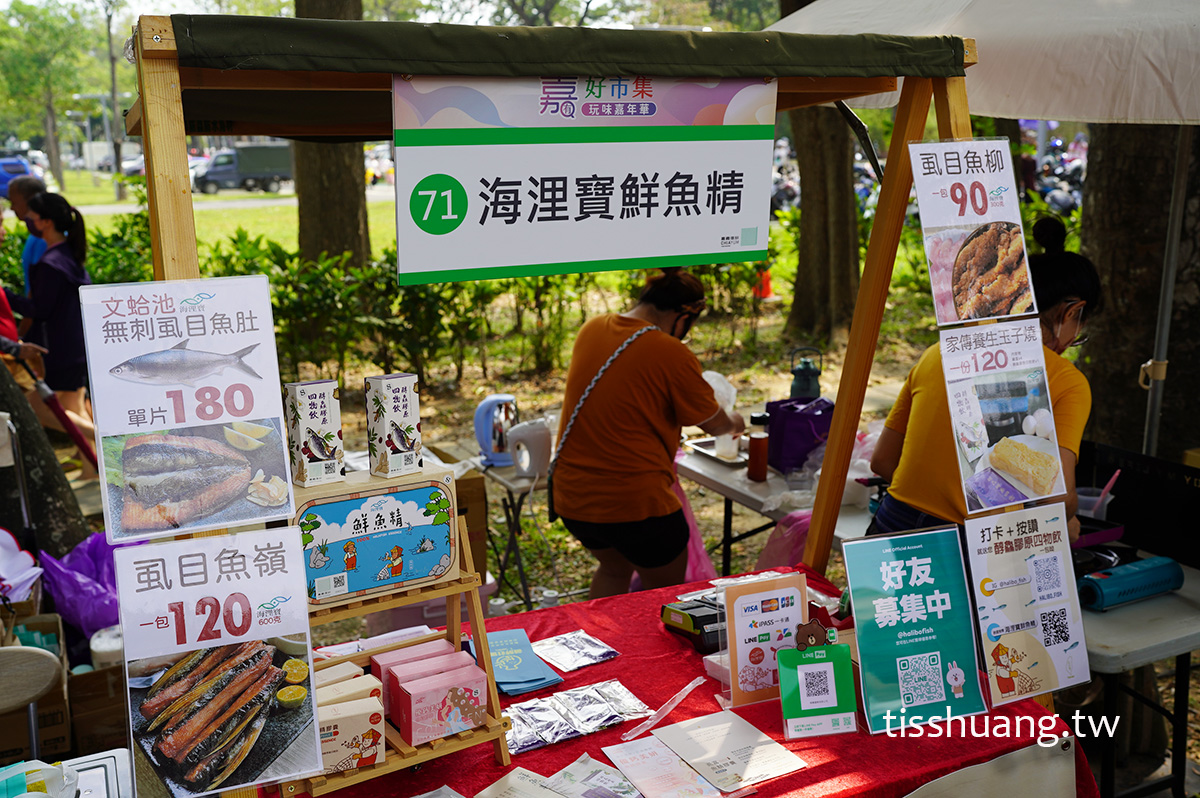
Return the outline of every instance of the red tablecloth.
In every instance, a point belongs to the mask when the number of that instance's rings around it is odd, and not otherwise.
[[[759,795],[804,798],[823,796],[903,796],[934,779],[964,767],[978,764],[1036,743],[1034,737],[1022,736],[999,738],[952,737],[907,739],[860,732],[795,741],[783,741],[781,710],[777,701],[738,709],[737,713],[805,760],[807,768],[756,787]],[[515,698],[501,695],[502,705],[549,695],[557,691],[612,679],[618,679],[652,709],[657,709],[704,670],[700,655],[683,639],[665,631],[659,620],[660,607],[676,594],[705,586],[706,582],[690,586],[667,588],[487,619],[488,631],[523,627],[533,641],[581,628],[622,653],[612,660],[564,674],[563,683]],[[504,775],[507,770],[496,763],[490,743],[338,791],[339,798],[410,797],[447,785],[469,798]],[[635,726],[632,721],[604,731],[513,756],[511,764],[549,776],[586,753],[607,763],[602,747],[620,743],[620,735]],[[713,696],[722,686],[710,678],[688,696],[660,726],[719,711]],[[1077,796],[1098,796],[1098,790],[1080,746],[1075,745]],[[994,715],[1039,717],[1050,713],[1029,699],[994,710]],[[836,595],[838,591],[822,577],[802,567],[812,587]],[[1069,730],[1060,719],[1058,733]]]

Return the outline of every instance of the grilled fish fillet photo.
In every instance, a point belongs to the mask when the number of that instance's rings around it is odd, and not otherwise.
[[[200,436],[145,435],[127,438],[123,458],[125,490],[121,521],[123,530],[172,529],[205,518],[246,493],[251,479],[251,467],[247,457],[221,442]]]

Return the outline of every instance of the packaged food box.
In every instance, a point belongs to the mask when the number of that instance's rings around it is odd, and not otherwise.
[[[297,512],[293,524],[300,527],[304,551],[309,603],[317,605],[345,603],[363,595],[400,591],[459,578],[459,540],[453,474],[449,469],[430,466],[400,479],[387,480],[361,472],[350,472],[344,483],[296,489]]]
[[[376,698],[382,702],[382,685],[379,679],[369,674],[325,686],[317,689],[315,695],[318,706],[324,706],[367,698]]]
[[[392,717],[406,743],[414,746],[481,726],[486,722],[486,673],[476,666],[470,666],[399,684],[399,717]]]
[[[455,648],[445,637],[434,640],[378,654],[371,656],[371,674],[383,682],[383,694],[382,703],[386,710],[389,706],[389,688],[386,678],[386,669],[392,666],[455,652]]]
[[[365,395],[367,418],[368,448],[371,474],[386,478],[409,474],[420,470],[422,463],[418,388],[416,374],[396,373],[365,378]]]
[[[475,659],[467,651],[457,651],[453,653],[391,665],[386,668],[384,682],[387,688],[387,699],[390,703],[385,702],[385,715],[389,714],[394,718],[400,716],[397,701],[400,684],[444,672],[475,665]]]
[[[332,773],[380,763],[385,760],[383,708],[378,698],[365,698],[358,700],[318,707],[318,720],[322,760],[325,773]]]
[[[337,382],[332,379],[284,384],[285,417],[287,425],[292,482],[300,486],[312,486],[342,481],[344,450],[342,444],[342,431],[339,400],[337,394]]]
[[[318,690],[324,687],[364,675],[363,669],[352,662],[344,662],[324,669],[316,670],[312,675],[313,688]]]

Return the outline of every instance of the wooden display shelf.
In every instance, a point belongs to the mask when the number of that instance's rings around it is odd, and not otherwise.
[[[440,638],[446,639],[457,649],[462,650],[462,616],[459,596],[467,597],[467,612],[478,664],[487,673],[487,719],[482,726],[416,746],[407,745],[391,722],[385,722],[384,761],[365,767],[285,782],[280,788],[285,796],[307,794],[316,797],[478,745],[492,743],[497,762],[505,767],[511,763],[505,734],[511,729],[511,721],[502,715],[491,660],[478,590],[482,581],[475,569],[469,545],[465,520],[460,516],[458,520],[460,544],[460,577],[447,582],[376,596],[369,596],[333,606],[309,605],[310,627],[443,597],[447,603],[447,630],[313,663],[317,672],[349,660],[362,667],[368,666],[372,655],[403,648]]]

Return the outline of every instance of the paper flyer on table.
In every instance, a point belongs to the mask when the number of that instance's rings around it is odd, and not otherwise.
[[[917,197],[938,325],[1035,313],[1037,310],[1028,272],[1018,194],[1007,139],[915,142],[908,144],[913,167],[914,190]]]
[[[723,792],[729,792],[799,770],[807,765],[804,761],[735,713],[726,710],[654,730],[653,734],[710,783]]]
[[[475,795],[474,798],[563,798],[559,794],[550,789],[547,785],[545,777],[523,768],[517,767],[503,777]]]
[[[686,763],[664,743],[656,737],[652,736],[601,749],[613,763],[639,791],[646,798],[700,798],[721,796],[721,792]]]
[[[939,337],[950,414],[968,513],[1018,504],[1064,494],[1066,489],[1052,410],[1039,324],[1036,319],[998,323],[981,327],[942,330]]]
[[[106,534],[110,543],[149,539],[291,518],[294,512],[269,283],[264,275],[240,277],[82,286],[79,293],[93,400]]]
[[[966,538],[992,704],[996,706],[1090,681],[1089,663],[1066,526],[1067,514],[1064,504],[1053,504],[966,520]]]
[[[555,792],[567,798],[644,798],[634,786],[616,769],[600,762],[585,754],[574,762],[548,778],[547,785]]]

